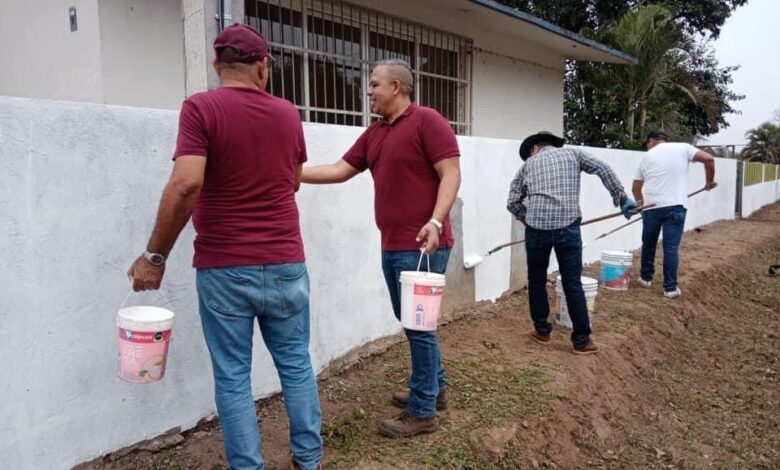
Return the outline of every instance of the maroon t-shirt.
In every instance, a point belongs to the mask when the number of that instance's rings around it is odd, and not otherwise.
[[[184,101],[179,118],[179,131],[174,159],[185,154],[207,157],[204,184],[193,215],[193,223],[196,231],[194,263],[195,268],[227,267],[301,262],[305,259],[299,224],[299,216],[294,190],[296,167],[307,159],[299,111],[288,101],[277,98],[266,92],[247,88],[223,87],[215,90],[196,94]]]
[[[413,104],[391,124],[383,119],[371,125],[343,157],[344,161],[359,171],[370,169],[375,183],[375,215],[377,225],[381,232],[382,249],[388,251],[411,251],[419,249],[421,243],[415,240],[420,230],[432,217],[437,197],[440,180],[433,164],[445,159],[459,156],[459,149],[455,135],[448,122],[435,110]],[[443,222],[444,227],[440,239],[440,247],[450,248],[454,243],[449,215]]]

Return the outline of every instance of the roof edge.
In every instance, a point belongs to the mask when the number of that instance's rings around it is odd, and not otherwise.
[[[636,66],[638,62],[636,58],[622,51],[613,48],[563,28],[545,20],[525,12],[517,10],[493,0],[469,0],[471,2],[492,10],[512,17],[543,29],[556,35],[561,36],[581,44],[595,49]]]

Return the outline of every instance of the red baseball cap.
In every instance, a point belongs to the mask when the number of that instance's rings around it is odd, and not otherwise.
[[[214,48],[218,55],[222,48],[229,47],[235,49],[238,53],[238,57],[232,57],[220,58],[223,62],[230,63],[253,63],[267,57],[270,61],[275,61],[268,49],[268,45],[262,34],[254,28],[248,25],[239,23],[235,23],[222,31],[216,38],[214,42]]]

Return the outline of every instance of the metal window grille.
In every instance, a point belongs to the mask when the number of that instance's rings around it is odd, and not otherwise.
[[[346,125],[367,126],[373,118],[366,95],[371,65],[380,60],[394,58],[406,60],[411,65],[415,80],[414,98],[417,103],[434,108],[448,120],[456,133],[469,135],[471,131],[471,80],[472,42],[464,38],[335,0],[245,0],[246,22],[261,31],[268,41],[276,60],[270,67],[269,92],[295,103],[305,121]]]

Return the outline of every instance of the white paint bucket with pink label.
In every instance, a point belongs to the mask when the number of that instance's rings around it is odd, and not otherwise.
[[[133,383],[149,383],[158,381],[164,377],[174,317],[173,311],[164,308],[148,306],[133,306],[119,309],[117,316],[119,356],[118,375],[121,380]]]
[[[400,276],[401,290],[400,294],[401,312],[401,325],[406,329],[421,331],[436,331],[445,283],[445,275],[430,272],[430,257],[421,253],[416,271],[401,271]],[[420,271],[423,255],[427,258],[428,271]]]
[[[441,274],[416,271],[403,271],[400,276],[401,290],[401,324],[406,329],[422,331],[436,331],[445,283],[445,276]]]

